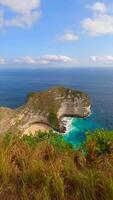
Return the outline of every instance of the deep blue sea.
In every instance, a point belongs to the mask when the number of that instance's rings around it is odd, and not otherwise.
[[[76,146],[80,144],[85,138],[85,132],[94,130],[101,127],[108,129],[113,129],[113,69],[101,68],[100,69],[94,68],[83,68],[67,69],[62,68],[63,69],[6,69],[0,69],[0,106],[7,106],[12,108],[16,108],[24,103],[29,92],[34,91],[39,91],[44,90],[57,85],[68,87],[81,90],[88,93],[91,99],[92,110],[92,114],[90,117],[83,119],[78,119],[76,118],[72,120],[71,129],[68,134],[64,136],[67,141],[72,144]]]

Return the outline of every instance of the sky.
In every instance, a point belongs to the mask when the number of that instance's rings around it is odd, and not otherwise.
[[[92,0],[23,0],[0,0],[0,67],[22,67],[24,66],[37,68],[40,67],[113,67],[113,1],[111,0],[96,1]]]

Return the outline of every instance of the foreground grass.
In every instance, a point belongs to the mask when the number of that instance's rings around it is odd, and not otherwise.
[[[40,133],[35,136],[26,136],[22,138],[17,137],[10,133],[8,133],[3,137],[0,138],[0,200],[68,200],[113,200],[113,131],[112,131],[99,130],[92,134],[87,134],[87,139],[81,150],[74,151],[71,146],[63,142],[62,136],[58,136],[51,132],[47,134],[48,133]]]

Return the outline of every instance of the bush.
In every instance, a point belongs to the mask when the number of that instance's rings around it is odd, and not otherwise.
[[[98,155],[100,155],[108,153],[108,154],[112,152],[113,140],[113,131],[108,131],[101,129],[102,130],[98,130],[93,133],[94,134],[88,133],[86,135],[86,139],[85,146],[88,151],[89,146],[91,146],[93,151]]]
[[[54,130],[59,131],[59,122],[57,117],[55,113],[56,112],[50,111],[49,113],[48,120],[53,128]]]

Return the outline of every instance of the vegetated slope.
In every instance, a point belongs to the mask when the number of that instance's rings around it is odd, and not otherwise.
[[[47,134],[48,133],[39,133],[35,136],[25,136],[22,138],[20,138],[16,135],[9,133],[7,133],[4,137],[0,137],[0,199],[5,200],[63,200],[113,200],[113,131],[107,132],[109,131],[99,130],[92,134],[88,134],[86,142],[80,150],[73,150],[71,146],[67,144],[63,141],[62,136],[59,136],[51,132]]]

